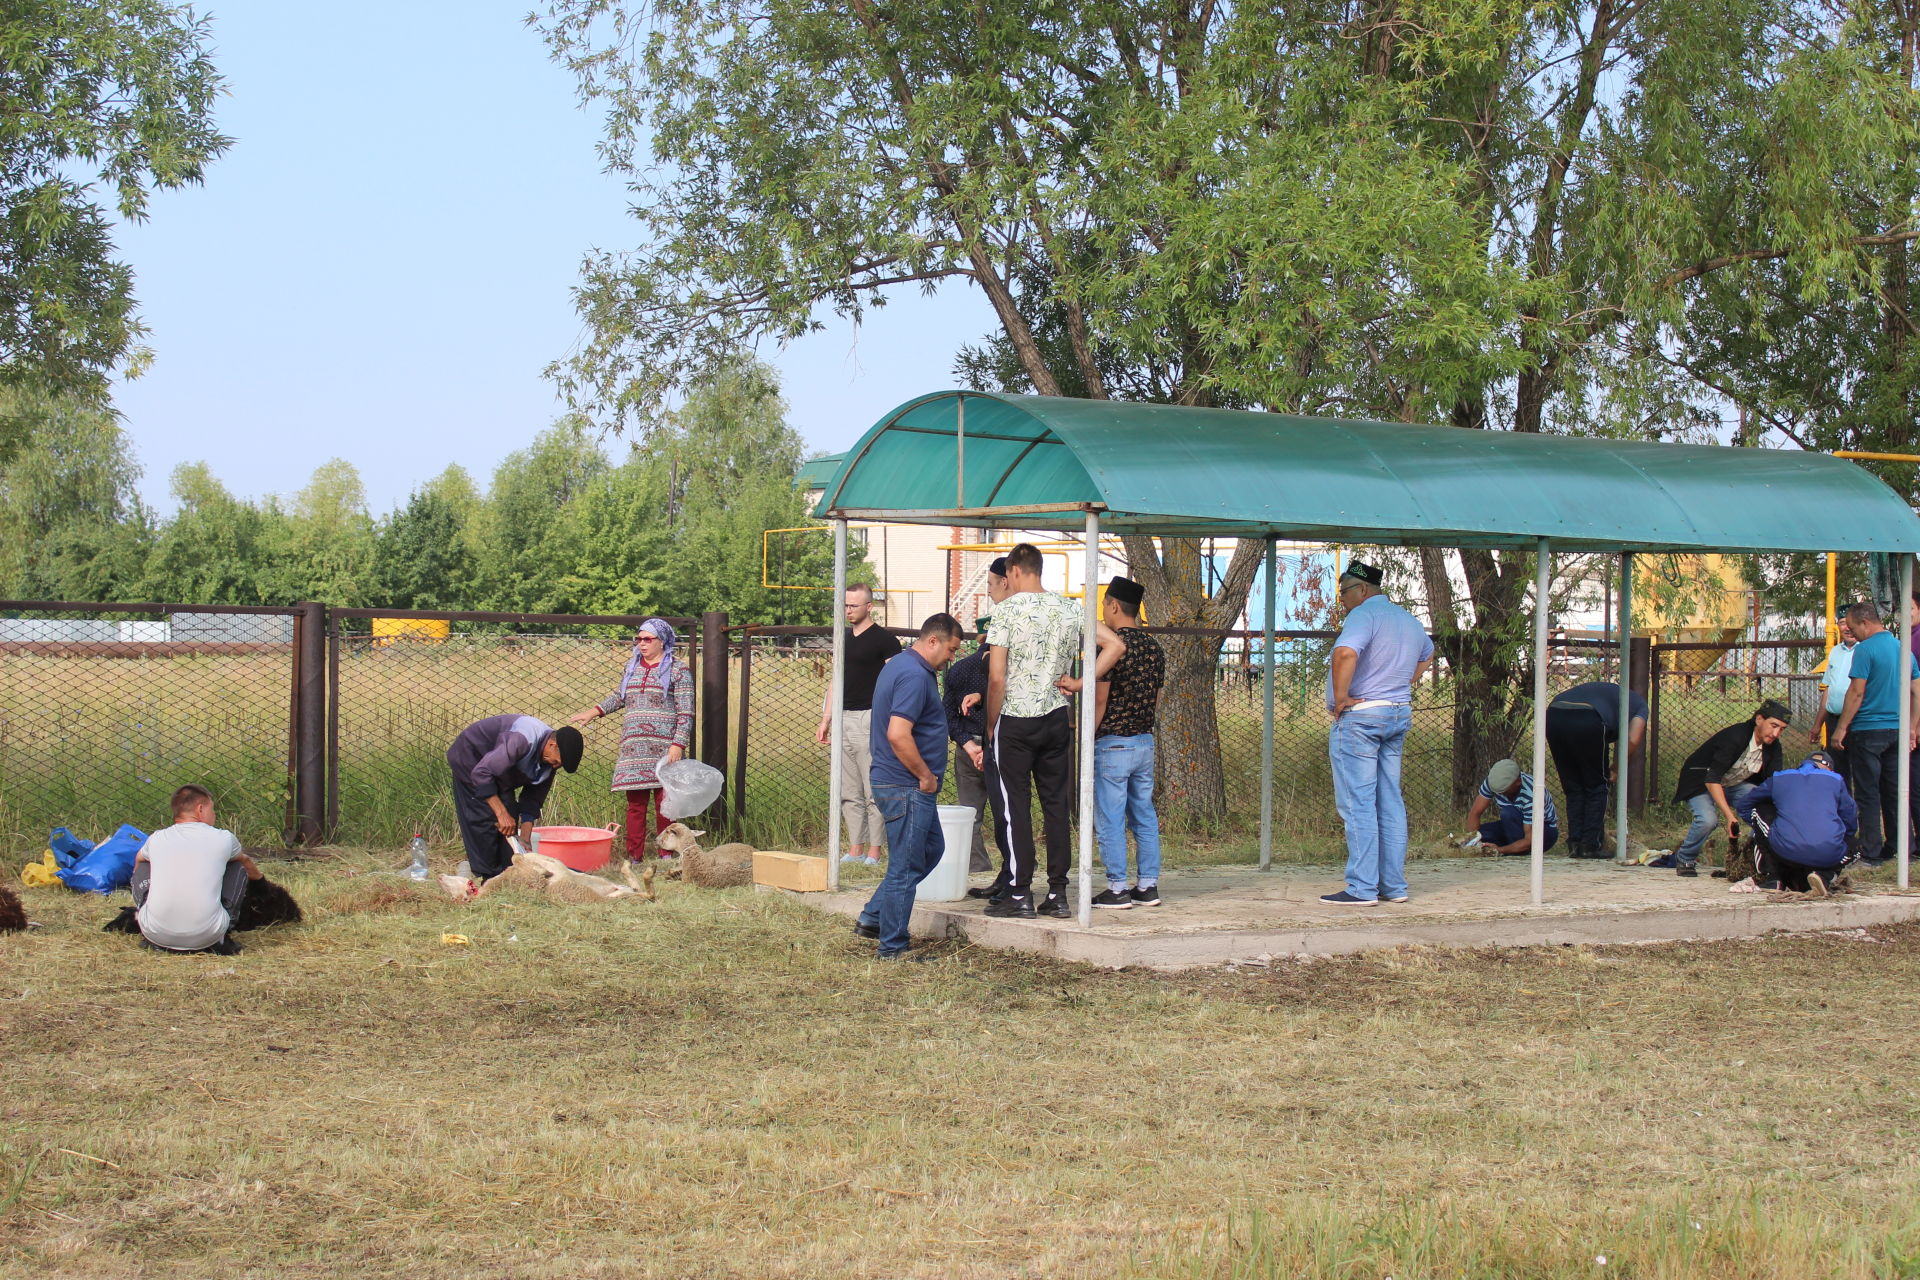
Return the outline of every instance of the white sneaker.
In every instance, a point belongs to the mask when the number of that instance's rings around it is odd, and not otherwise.
[[[876,867],[880,865],[880,859],[872,855],[866,855],[861,861],[867,866],[872,867]]]
[[[844,864],[858,864],[862,862],[862,858],[850,853],[844,853],[840,856],[839,861]]]

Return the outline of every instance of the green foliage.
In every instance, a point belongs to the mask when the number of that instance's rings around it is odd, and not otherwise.
[[[144,218],[151,190],[199,182],[206,164],[230,145],[213,127],[212,104],[224,88],[208,57],[209,25],[189,8],[153,0],[15,0],[0,20],[0,232],[0,383],[26,382],[103,401],[109,376],[142,330],[134,312],[132,273],[113,257],[109,212],[95,198],[105,187],[114,212],[129,221]]]
[[[111,413],[22,388],[0,388],[0,592],[12,598],[94,599],[126,589],[137,580],[152,525],[133,488],[140,472]]]

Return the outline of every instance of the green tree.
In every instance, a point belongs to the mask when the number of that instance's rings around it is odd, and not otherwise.
[[[46,388],[104,401],[108,377],[143,330],[135,316],[132,272],[115,258],[109,218],[143,219],[152,190],[197,183],[207,164],[230,144],[213,126],[212,107],[223,86],[209,59],[210,27],[188,7],[153,0],[15,0],[0,18],[0,275],[0,382],[35,381]],[[97,201],[104,187],[113,213]]]
[[[178,505],[175,514],[160,527],[143,573],[141,595],[148,600],[184,603],[227,604],[282,604],[288,601],[276,598],[266,577],[276,547],[287,540],[273,527],[285,517],[237,498],[215,477],[204,461],[177,465],[170,478],[170,492]]]
[[[1006,369],[996,381],[1037,391],[1448,423],[1467,429],[1572,430],[1662,435],[1698,428],[1700,406],[1648,368],[1647,348],[1680,340],[1687,306],[1719,272],[1777,260],[1832,289],[1857,292],[1876,252],[1914,237],[1911,202],[1877,204],[1887,170],[1910,162],[1912,91],[1889,66],[1890,15],[1783,0],[1448,4],[1426,0],[1276,7],[1130,2],[883,9],[871,4],[558,1],[544,21],[551,46],[608,109],[608,158],[635,176],[644,249],[590,260],[581,302],[592,336],[558,376],[576,402],[619,421],[657,422],[663,398],[742,340],[804,333],[822,308],[857,318],[899,284],[967,280],[993,305],[1000,330],[973,365]],[[1529,556],[1466,550],[1455,573],[1438,550],[1418,556],[1434,622],[1457,679],[1455,786],[1463,788],[1520,709]],[[1224,805],[1208,697],[1193,697],[1215,661],[1211,646],[1177,642],[1169,648],[1169,769],[1174,810],[1207,819]],[[1127,543],[1152,616],[1177,624],[1228,626],[1243,607],[1259,548],[1244,543],[1210,596],[1195,543]]]
[[[13,598],[104,600],[122,598],[137,582],[152,520],[133,489],[140,473],[118,424],[107,411],[18,388],[0,388],[0,591]]]
[[[292,501],[291,510],[281,513],[277,503],[269,503],[269,513],[281,517],[271,523],[278,544],[262,569],[266,592],[280,602],[315,600],[348,607],[361,605],[371,589],[375,542],[373,524],[366,510],[364,486],[355,467],[337,457],[320,465]]]
[[[484,608],[507,611],[543,611],[555,583],[582,563],[578,522],[564,518],[567,505],[589,491],[610,466],[584,419],[569,415],[535,437],[529,448],[512,454],[496,469],[487,498],[468,527],[476,565],[476,589]]]
[[[474,566],[466,528],[478,501],[470,476],[456,464],[413,493],[405,507],[392,513],[380,526],[375,537],[368,597],[374,607],[461,610],[474,608]]]

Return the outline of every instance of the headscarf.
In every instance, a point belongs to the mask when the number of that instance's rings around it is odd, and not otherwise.
[[[671,625],[659,617],[649,617],[640,624],[639,630],[653,634],[662,642],[662,655],[657,669],[661,690],[670,694],[676,672],[673,654],[677,635]],[[620,700],[624,701],[632,680],[642,661],[639,646],[636,640],[632,654],[624,670],[619,689]]]

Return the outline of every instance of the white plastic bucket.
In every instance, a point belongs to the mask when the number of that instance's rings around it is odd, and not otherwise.
[[[977,811],[973,806],[938,805],[938,814],[945,843],[943,856],[930,875],[917,886],[916,901],[951,902],[965,899],[973,831],[977,820]]]

